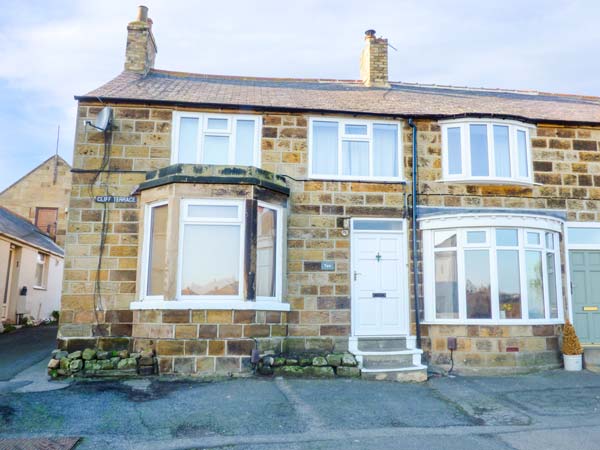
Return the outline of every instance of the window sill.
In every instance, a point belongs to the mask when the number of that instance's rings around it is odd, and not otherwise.
[[[482,178],[475,177],[471,178],[447,178],[435,180],[435,182],[440,183],[449,183],[463,184],[478,185],[507,186],[514,186],[527,187],[542,186],[542,183],[536,183],[532,181],[510,179],[500,178]]]
[[[525,326],[538,325],[557,325],[565,323],[564,319],[551,319],[535,320],[507,319],[505,320],[474,320],[470,321],[460,320],[447,320],[425,321],[419,322],[423,325],[441,325],[445,326],[449,325],[464,326],[508,326],[508,325],[512,326],[521,325]]]
[[[385,177],[362,177],[343,176],[327,175],[314,175],[309,175],[308,180],[311,181],[334,181],[355,182],[378,183],[393,183],[406,185],[407,181],[403,178]]]
[[[254,310],[277,311],[290,311],[290,305],[286,303],[274,301],[259,301],[223,300],[143,300],[130,303],[130,310],[149,310],[153,309],[180,310],[190,309],[195,310]]]

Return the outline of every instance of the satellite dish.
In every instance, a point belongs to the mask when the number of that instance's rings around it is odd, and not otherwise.
[[[112,107],[104,107],[100,112],[97,117],[93,126],[99,130],[106,131],[112,119]]]

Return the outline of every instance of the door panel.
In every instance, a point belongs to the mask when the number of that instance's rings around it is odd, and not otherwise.
[[[573,320],[579,339],[585,343],[600,343],[600,251],[571,250],[569,254],[570,258],[572,293]]]
[[[404,235],[400,233],[353,232],[352,241],[353,269],[353,335],[402,335],[407,333],[407,324],[408,310],[405,289],[406,265],[403,248]]]

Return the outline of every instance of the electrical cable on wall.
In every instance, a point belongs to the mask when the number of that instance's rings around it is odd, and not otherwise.
[[[110,195],[109,188],[109,183],[111,172],[108,168],[109,167],[112,139],[112,109],[106,106],[99,114],[95,125],[90,122],[86,122],[86,137],[88,125],[102,132],[104,140],[102,160],[98,169],[94,171],[94,174],[88,185],[88,192],[91,199],[95,198],[94,188],[98,182],[99,186],[105,185],[105,195]],[[94,283],[93,298],[96,332],[101,335],[104,335],[104,329],[100,327],[100,321],[97,312],[105,310],[102,302],[101,279],[101,274],[103,258],[108,230],[109,220],[109,212],[108,203],[103,203],[98,258]],[[102,174],[106,174],[104,182],[102,182]]]

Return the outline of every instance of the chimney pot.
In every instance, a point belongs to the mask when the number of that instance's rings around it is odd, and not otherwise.
[[[148,7],[147,7],[143,5],[139,5],[137,14],[136,21],[143,22],[147,22],[148,20]]]
[[[371,29],[365,31],[365,38],[370,39],[371,39],[375,38],[376,32],[375,30]]]

